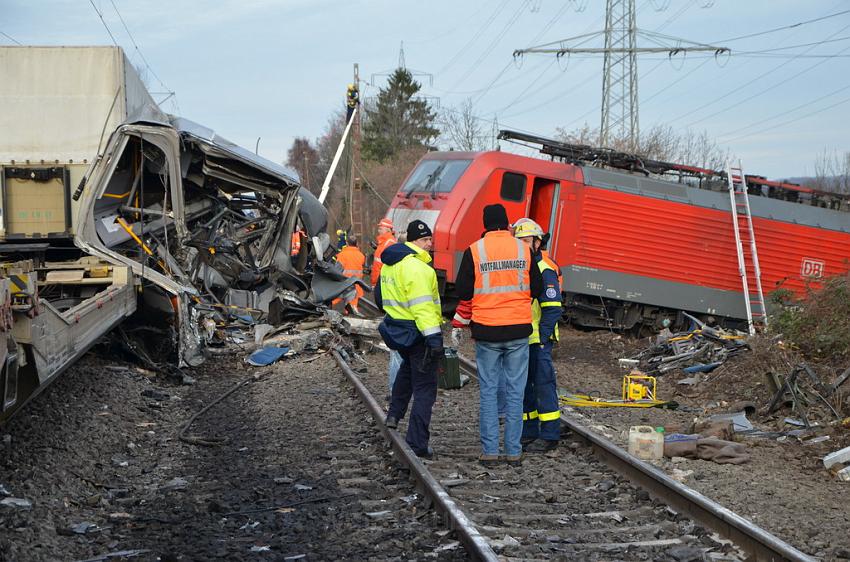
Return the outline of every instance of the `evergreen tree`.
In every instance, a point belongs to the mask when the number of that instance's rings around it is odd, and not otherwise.
[[[418,147],[425,147],[437,137],[440,131],[434,126],[436,115],[426,100],[415,97],[422,86],[412,78],[411,72],[403,68],[397,68],[389,78],[387,86],[379,91],[374,107],[366,109],[363,140],[363,154],[365,158],[382,162],[403,150]]]

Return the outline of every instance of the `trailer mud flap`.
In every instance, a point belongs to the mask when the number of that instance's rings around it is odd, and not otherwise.
[[[0,412],[4,412],[13,407],[17,402],[18,376],[18,360],[17,345],[14,340],[10,338],[7,342],[7,347],[5,360],[2,365],[2,373],[0,373],[0,390],[2,390],[2,401],[0,404]]]

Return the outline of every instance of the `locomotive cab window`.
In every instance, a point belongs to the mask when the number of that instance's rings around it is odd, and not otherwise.
[[[525,198],[525,191],[527,179],[525,175],[509,172],[505,172],[502,178],[500,193],[501,198],[507,201],[522,202]]]
[[[462,175],[471,164],[472,160],[422,160],[401,189],[401,193],[408,194],[415,192],[450,193]]]

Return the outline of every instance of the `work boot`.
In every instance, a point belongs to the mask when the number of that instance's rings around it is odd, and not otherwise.
[[[553,440],[538,439],[526,447],[522,447],[524,451],[531,454],[541,454],[546,453],[555,449],[558,447],[559,441]]]
[[[414,452],[418,457],[425,460],[431,460],[435,459],[436,455],[433,449],[429,446],[425,452]]]
[[[385,426],[388,428],[392,429],[396,429],[398,426],[398,420],[394,417],[388,415],[385,420]]]
[[[510,466],[521,467],[522,463],[522,454],[517,455],[506,455],[505,458],[506,463]]]
[[[500,457],[497,455],[493,455],[481,454],[479,457],[479,464],[486,467],[493,467],[498,465],[500,461]]]

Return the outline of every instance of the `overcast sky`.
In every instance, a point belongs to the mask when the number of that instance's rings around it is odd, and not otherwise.
[[[470,97],[481,119],[498,118],[499,126],[550,136],[556,127],[598,126],[600,115],[602,57],[529,56],[515,62],[512,51],[602,29],[605,0],[428,0],[331,1],[327,0],[170,0],[93,0],[116,40],[137,67],[150,63],[147,81],[152,91],[176,91],[176,105],[168,99],[162,107],[212,128],[224,136],[253,150],[258,137],[260,155],[281,162],[294,136],[320,136],[331,112],[342,105],[354,62],[360,63],[361,78],[377,84],[364,87],[363,96],[374,95],[398,62],[402,40],[406,66],[419,75],[424,91],[443,107],[453,107]],[[641,128],[667,123],[678,130],[705,130],[742,159],[747,172],[778,178],[813,174],[816,156],[825,150],[850,151],[847,129],[850,120],[850,13],[745,39],[740,37],[850,10],[849,0],[636,0],[638,28],[733,49],[732,57],[641,55],[638,65]],[[109,45],[113,42],[89,0],[0,0],[0,44],[67,45]],[[138,53],[117,15],[113,1],[142,53]],[[584,46],[602,46],[595,39]]]

